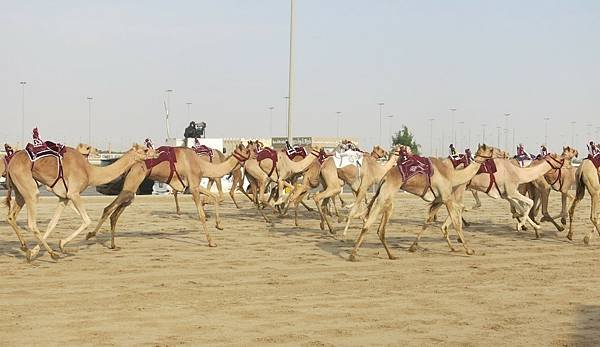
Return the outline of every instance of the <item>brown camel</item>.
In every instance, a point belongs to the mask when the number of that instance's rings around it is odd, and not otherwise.
[[[376,149],[375,147],[371,155],[363,157],[363,162],[360,173],[359,179],[359,184],[354,202],[348,215],[345,227],[343,232],[343,236],[345,239],[350,223],[351,219],[366,214],[366,208],[364,213],[360,212],[362,207],[362,203],[367,197],[368,190],[374,185],[381,181],[381,180],[389,170],[393,168],[398,160],[400,147],[398,147],[392,153],[383,165],[377,161],[377,155],[373,155]]]
[[[125,178],[123,189],[112,203],[106,207],[95,229],[87,234],[86,239],[94,237],[106,219],[110,216],[111,228],[111,248],[115,249],[115,229],[120,215],[134,200],[136,191],[145,178],[168,184],[176,191],[181,192],[189,187],[205,234],[210,247],[216,246],[209,233],[206,224],[206,217],[202,205],[201,193],[214,200],[216,217],[215,227],[221,230],[218,208],[218,197],[211,193],[208,189],[201,186],[200,181],[202,177],[219,179],[244,163],[251,155],[249,150],[240,144],[234,151],[232,155],[223,162],[218,164],[211,163],[200,158],[192,149],[183,147],[158,147],[159,157],[153,163],[147,162],[139,163],[131,168]]]
[[[362,243],[366,234],[381,212],[383,213],[378,232],[381,241],[390,259],[395,259],[388,246],[385,236],[386,226],[393,210],[393,198],[396,192],[400,189],[419,196],[424,200],[432,203],[430,207],[429,216],[411,247],[410,251],[415,251],[422,234],[433,221],[433,217],[441,205],[445,205],[457,233],[467,254],[474,254],[473,250],[469,248],[462,232],[461,216],[462,208],[454,199],[453,193],[455,188],[462,186],[475,176],[481,165],[487,159],[493,158],[499,152],[493,148],[484,144],[479,147],[475,155],[475,159],[465,169],[455,170],[437,158],[427,158],[408,156],[403,155],[401,159],[403,163],[412,161],[416,163],[407,167],[408,174],[416,167],[421,167],[421,174],[411,175],[406,176],[405,169],[392,169],[387,172],[379,186],[376,194],[371,201],[367,219],[356,242],[349,260],[356,261],[358,250]],[[445,238],[451,251],[455,250],[451,244],[448,233],[444,232]]]
[[[8,221],[20,240],[22,250],[26,252],[29,262],[36,256],[40,248],[40,244],[46,249],[53,259],[59,259],[58,254],[47,244],[46,239],[57,224],[64,209],[71,200],[82,220],[81,226],[68,237],[60,240],[59,247],[63,253],[69,252],[65,246],[91,223],[80,194],[88,187],[107,183],[113,180],[137,163],[154,156],[154,151],[135,145],[118,160],[109,166],[101,167],[92,166],[78,150],[65,146],[62,159],[52,156],[42,157],[32,163],[26,151],[20,151],[14,154],[7,168],[7,184],[8,188],[6,202],[9,207]],[[37,225],[37,205],[39,193],[37,182],[45,186],[59,198],[59,203],[44,235],[41,235]],[[26,203],[28,214],[28,225],[39,243],[33,249],[29,250],[22,236],[22,232],[16,222],[17,215]],[[15,204],[11,204],[11,190],[15,191]]]
[[[569,210],[569,231],[566,237],[570,240],[573,240],[573,228],[572,224],[574,216],[575,209],[577,205],[584,197],[586,189],[590,195],[591,199],[590,219],[593,226],[589,233],[585,235],[583,240],[586,245],[588,245],[595,230],[600,236],[600,226],[598,222],[598,207],[600,203],[600,159],[598,155],[594,156],[588,155],[588,157],[582,161],[575,174],[576,186],[576,194]]]
[[[527,189],[530,193],[534,202],[534,206],[530,214],[533,221],[540,207],[542,210],[542,215],[541,222],[547,221],[552,223],[556,227],[558,231],[563,231],[566,224],[566,219],[568,215],[568,199],[574,199],[569,189],[575,184],[575,171],[572,166],[572,159],[578,157],[578,151],[566,145],[563,149],[561,157],[564,162],[564,166],[559,169],[549,171],[540,177],[528,184]],[[561,201],[562,205],[560,217],[561,217],[561,226],[550,216],[548,209],[548,201],[551,190],[555,190],[561,194]]]

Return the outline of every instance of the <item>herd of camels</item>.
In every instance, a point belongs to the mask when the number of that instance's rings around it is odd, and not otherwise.
[[[178,193],[189,192],[196,207],[201,225],[209,246],[217,246],[208,229],[204,205],[213,204],[215,229],[223,229],[219,209],[223,196],[221,177],[228,176],[234,181],[229,194],[236,207],[240,208],[235,192],[239,190],[250,200],[266,223],[272,225],[274,216],[285,216],[291,208],[294,214],[294,224],[299,227],[298,212],[300,203],[312,211],[305,201],[311,196],[320,217],[320,227],[335,236],[332,207],[338,217],[338,223],[346,222],[341,237],[345,238],[351,222],[357,218],[363,222],[349,260],[357,261],[358,251],[370,227],[379,220],[377,233],[390,259],[396,259],[386,241],[386,227],[393,211],[394,195],[399,191],[413,193],[429,203],[428,217],[408,250],[415,251],[422,235],[436,220],[439,209],[444,205],[448,213],[440,228],[450,250],[455,251],[449,236],[449,226],[453,227],[464,250],[469,255],[474,253],[464,236],[463,227],[469,224],[464,218],[463,196],[466,190],[471,191],[480,207],[478,193],[508,201],[517,230],[527,230],[529,225],[539,238],[540,225],[536,218],[541,207],[541,222],[551,222],[559,231],[563,231],[569,218],[568,239],[573,240],[572,222],[575,209],[587,189],[592,199],[590,219],[594,227],[583,238],[587,245],[595,229],[600,235],[597,213],[600,195],[599,165],[600,155],[596,149],[575,169],[571,161],[578,156],[578,151],[567,146],[560,153],[547,153],[519,161],[502,150],[485,144],[479,145],[474,155],[469,152],[444,158],[424,157],[412,154],[409,147],[399,145],[389,151],[376,145],[370,153],[361,151],[346,140],[331,152],[317,146],[284,148],[279,150],[264,147],[259,141],[251,141],[237,146],[231,155],[225,156],[221,151],[196,144],[193,148],[164,146],[156,148],[148,141],[143,145],[134,145],[112,164],[101,167],[91,165],[87,157],[97,153],[90,145],[81,144],[73,148],[35,139],[37,128],[34,132],[34,144],[15,152],[7,151],[7,156],[0,161],[0,172],[6,177],[8,214],[7,220],[17,236],[28,261],[35,260],[42,246],[55,261],[61,256],[46,242],[69,203],[81,219],[81,225],[66,238],[59,240],[58,246],[62,253],[76,252],[66,246],[92,223],[80,194],[89,187],[107,183],[124,176],[123,189],[105,209],[95,228],[86,234],[86,239],[94,238],[106,220],[110,218],[111,248],[115,248],[115,233],[119,217],[133,201],[139,186],[146,179],[168,184],[174,193],[177,214],[179,210]],[[37,222],[37,204],[41,185],[58,197],[55,213],[42,235]],[[38,242],[33,248],[29,248],[16,218],[25,205],[27,209],[27,226]],[[548,213],[548,201],[551,190],[558,191],[563,199],[559,223]],[[344,186],[350,187],[355,201],[347,205],[340,196]],[[340,217],[335,201],[337,197],[349,211],[346,219]],[[344,156],[351,152],[357,159],[349,165],[340,165]],[[202,177],[210,180],[208,187],[201,185]],[[218,195],[211,191],[213,181],[217,185]],[[570,192],[571,187],[576,187],[575,194]]]

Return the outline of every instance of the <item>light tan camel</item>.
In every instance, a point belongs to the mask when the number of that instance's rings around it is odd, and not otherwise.
[[[549,171],[540,177],[528,184],[527,190],[529,191],[534,202],[534,206],[531,211],[530,215],[534,221],[540,206],[542,211],[542,215],[541,222],[547,221],[552,223],[559,231],[563,231],[566,224],[566,219],[568,215],[568,199],[572,200],[573,196],[569,189],[575,184],[575,171],[572,166],[572,160],[578,156],[578,150],[567,146],[563,148],[561,157],[564,161],[564,166],[559,169]],[[555,190],[561,194],[561,201],[562,205],[560,217],[561,217],[561,225],[558,225],[548,212],[548,201],[551,190]]]
[[[387,155],[387,151],[376,144],[370,153],[364,153],[361,165],[347,165],[341,168],[337,168],[338,178],[342,181],[344,185],[348,185],[351,189],[355,196],[358,194],[362,180],[363,175],[369,175],[374,168],[377,169],[374,165],[381,166],[377,161]],[[339,196],[343,205],[345,205],[344,201]],[[345,207],[352,207],[355,204],[353,204]],[[366,199],[366,193],[364,198]]]
[[[569,231],[567,235],[567,238],[572,241],[573,239],[573,228],[572,224],[575,210],[577,205],[584,197],[586,189],[590,195],[591,201],[590,216],[590,220],[593,226],[589,233],[585,235],[583,240],[586,245],[588,245],[595,230],[600,236],[600,226],[598,222],[598,207],[600,203],[600,170],[589,157],[582,161],[575,174],[576,188],[576,194],[569,210]]]
[[[85,157],[96,156],[98,155],[97,149],[91,146],[86,144],[80,143],[75,148],[76,151],[80,153]],[[6,159],[5,161],[6,156],[0,159],[0,176],[5,177],[7,172],[6,171]]]
[[[524,221],[530,224],[535,230],[536,238],[539,238],[539,232],[540,226],[530,218],[529,213],[534,201],[520,193],[519,188],[523,184],[528,183],[538,178],[551,170],[555,170],[561,168],[565,162],[558,154],[550,154],[545,157],[538,160],[534,160],[529,167],[523,168],[513,164],[509,159],[494,159],[494,163],[497,171],[493,174],[483,173],[476,174],[465,188],[482,192],[495,199],[501,198],[508,201],[513,212],[513,218],[517,218],[517,223],[516,230],[521,231],[524,227]],[[455,192],[455,200],[462,206],[464,189],[457,189]],[[447,219],[442,228],[446,228],[451,224],[450,219]]]
[[[363,217],[366,213],[366,208],[361,212],[363,200],[366,199],[368,190],[374,185],[381,181],[381,180],[389,170],[396,166],[399,156],[399,146],[392,153],[384,164],[377,161],[378,158],[372,154],[364,157],[359,178],[359,184],[356,195],[355,201],[352,205],[346,221],[346,224],[343,233],[343,237],[345,238],[352,218],[355,218],[359,216]]]
[[[484,161],[493,157],[497,151],[493,148],[484,144],[479,147],[472,162],[464,169],[456,170],[444,163],[439,158],[427,158],[433,170],[431,176],[424,174],[416,174],[405,181],[399,169],[392,169],[387,172],[379,186],[376,194],[371,201],[367,219],[357,239],[349,260],[356,261],[358,250],[362,243],[366,234],[371,226],[379,217],[380,213],[383,213],[378,231],[379,237],[390,259],[395,259],[389,248],[385,237],[386,227],[393,210],[393,198],[396,192],[400,189],[419,196],[424,200],[432,203],[429,209],[429,216],[409,250],[415,251],[421,236],[432,222],[435,214],[441,205],[445,205],[457,233],[467,254],[474,254],[473,250],[469,248],[463,234],[461,221],[462,207],[454,199],[453,192],[456,187],[464,186],[477,172]],[[448,233],[444,231],[444,236],[451,251],[455,250],[451,244]]]
[[[210,248],[216,246],[209,233],[206,224],[206,217],[202,205],[201,193],[212,199],[215,205],[215,227],[221,230],[218,208],[218,197],[211,193],[208,189],[201,186],[200,181],[202,177],[213,178],[220,178],[235,169],[238,165],[242,165],[251,155],[249,150],[240,144],[234,151],[232,155],[223,162],[217,165],[201,159],[192,149],[183,147],[170,147],[175,156],[174,168],[172,169],[170,161],[163,161],[148,169],[146,163],[139,163],[131,168],[125,178],[123,189],[112,203],[106,207],[95,229],[87,234],[86,239],[94,237],[106,219],[110,216],[111,228],[111,248],[115,249],[115,231],[119,216],[134,200],[136,191],[145,178],[168,184],[176,191],[183,192],[188,186],[192,196]],[[156,149],[160,152],[161,148]]]
[[[7,169],[7,183],[8,189],[6,202],[9,207],[8,222],[16,233],[21,243],[21,249],[25,251],[29,262],[39,253],[40,245],[46,249],[53,259],[59,259],[58,254],[47,244],[46,239],[56,226],[65,207],[71,201],[83,221],[79,228],[66,238],[60,240],[59,247],[63,253],[69,252],[65,246],[91,223],[80,194],[88,187],[103,184],[110,182],[125,172],[135,164],[154,156],[154,151],[135,145],[118,160],[109,166],[99,167],[90,165],[86,157],[73,148],[66,147],[62,160],[52,156],[39,158],[33,165],[25,151],[16,152]],[[59,203],[44,235],[41,235],[37,225],[37,205],[39,193],[37,182],[45,186],[59,198]],[[28,249],[19,227],[16,222],[17,215],[26,203],[28,214],[28,225],[39,243],[32,250]],[[15,203],[11,205],[11,190],[15,191]]]
[[[231,172],[232,180],[232,185],[229,192],[229,196],[238,210],[240,207],[235,197],[235,193],[236,189],[240,188],[243,181],[243,175],[240,168],[236,168]],[[207,186],[207,190],[211,190],[213,184],[215,184],[217,188],[219,196],[220,201],[223,201],[223,193],[222,184],[220,179],[209,179]],[[212,159],[212,164],[218,164],[226,160],[226,156],[220,151],[215,149],[212,149],[213,154]],[[176,213],[179,214],[181,213],[178,197],[178,191],[174,191],[173,194],[176,206]],[[200,159],[211,162],[209,155],[199,155]],[[251,199],[243,189],[239,189],[250,199]]]

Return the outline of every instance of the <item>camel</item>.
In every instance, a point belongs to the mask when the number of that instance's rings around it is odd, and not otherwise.
[[[585,245],[589,245],[592,236],[595,230],[600,236],[600,226],[598,223],[598,206],[600,202],[600,161],[597,155],[590,155],[582,161],[575,174],[576,188],[576,193],[570,208],[569,211],[569,231],[567,235],[567,238],[572,241],[573,239],[573,229],[572,225],[575,209],[577,205],[584,197],[586,188],[591,198],[590,219],[593,226],[589,233],[585,235],[583,240]]]
[[[419,196],[424,200],[432,203],[429,209],[429,216],[410,248],[411,251],[416,251],[418,243],[422,234],[433,221],[434,216],[440,206],[445,205],[452,222],[465,250],[466,254],[471,255],[475,252],[469,248],[462,232],[461,218],[462,207],[454,198],[453,194],[456,187],[462,186],[474,177],[485,160],[494,158],[498,151],[494,148],[484,144],[479,147],[472,162],[462,170],[455,170],[437,158],[425,158],[403,154],[401,158],[402,163],[413,161],[414,163],[407,167],[406,174],[412,172],[415,167],[421,168],[419,174],[405,176],[405,169],[389,170],[383,178],[376,194],[370,202],[368,216],[360,233],[350,256],[350,261],[356,261],[358,250],[362,243],[366,234],[381,212],[383,213],[378,232],[379,237],[390,259],[396,259],[389,249],[385,236],[386,227],[393,210],[393,198],[396,192],[400,189]],[[445,238],[451,251],[455,251],[450,241],[448,231],[442,230]]]
[[[91,223],[80,194],[88,187],[103,184],[110,182],[128,170],[135,164],[154,156],[154,151],[135,145],[120,158],[110,166],[100,167],[92,166],[78,150],[65,146],[62,159],[53,156],[43,157],[32,163],[26,151],[20,151],[14,154],[7,168],[7,184],[8,188],[6,203],[9,208],[8,217],[8,222],[15,232],[21,244],[21,249],[26,252],[27,260],[32,261],[38,253],[41,244],[55,261],[60,257],[47,243],[46,239],[56,226],[65,207],[71,201],[82,220],[81,226],[66,238],[59,241],[59,248],[64,253],[71,251],[64,247]],[[37,225],[37,205],[39,193],[37,182],[45,186],[59,198],[59,203],[44,235],[41,235]],[[38,243],[33,249],[29,250],[23,237],[22,232],[16,222],[17,215],[25,204],[27,205],[28,217],[28,226],[36,238]],[[15,191],[15,204],[11,204],[11,190]]]
[[[131,168],[126,176],[122,190],[112,203],[106,207],[95,229],[87,234],[86,240],[95,236],[107,218],[110,217],[111,231],[111,249],[115,249],[115,230],[119,218],[127,206],[133,202],[136,191],[145,178],[168,184],[172,187],[174,191],[183,192],[188,186],[192,195],[209,247],[215,247],[217,243],[214,243],[206,225],[206,217],[202,205],[202,200],[200,194],[204,194],[214,201],[215,207],[215,227],[222,231],[218,210],[219,198],[200,185],[201,177],[214,178],[220,178],[235,169],[238,165],[242,165],[251,156],[251,152],[241,143],[223,163],[214,164],[200,158],[192,149],[184,147],[160,147],[156,150],[161,153],[155,163],[139,163]]]
[[[573,168],[571,163],[574,158],[578,157],[578,150],[567,146],[563,148],[561,157],[564,161],[564,166],[559,169],[549,171],[540,177],[528,184],[527,189],[533,197],[534,205],[530,214],[533,221],[540,207],[542,210],[542,215],[541,222],[548,221],[552,223],[559,231],[564,231],[564,226],[566,226],[566,219],[568,215],[568,199],[573,199],[570,189],[575,182],[575,177]],[[560,217],[561,217],[561,226],[550,216],[548,209],[548,201],[551,190],[555,190],[561,194],[562,205]]]
[[[377,164],[380,166],[377,162],[379,159],[383,158],[387,155],[387,151],[376,144],[370,153],[365,153],[362,158],[362,162],[360,166],[356,165],[347,165],[337,169],[338,177],[342,182],[350,187],[355,196],[358,194],[362,180],[362,176],[366,174],[368,175],[373,168],[373,164]],[[345,202],[340,198],[342,204],[345,205]],[[351,204],[351,206],[345,206],[347,207],[351,207],[355,204]],[[369,171],[369,173],[365,173],[365,171]],[[366,193],[365,198],[366,200]]]
[[[86,157],[93,156],[97,155],[97,149],[87,144],[80,143],[74,149],[81,154]],[[7,155],[3,157],[0,163],[0,172],[2,177],[6,177],[6,172],[7,164],[11,157],[10,154],[14,154],[11,147],[7,144],[4,145],[7,150]]]
[[[364,156],[362,165],[358,179],[359,184],[356,193],[355,201],[352,205],[346,221],[346,224],[343,233],[343,238],[345,238],[352,218],[363,215],[363,213],[359,213],[362,206],[362,201],[367,199],[367,193],[370,188],[381,180],[388,171],[395,166],[399,156],[399,147],[390,155],[387,161],[383,165],[376,160],[378,159],[376,151],[381,147],[376,146],[370,156]]]

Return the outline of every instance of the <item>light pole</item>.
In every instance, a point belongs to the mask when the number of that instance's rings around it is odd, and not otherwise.
[[[376,104],[379,106],[379,145],[383,144],[382,143],[382,109],[384,105],[383,101]]]
[[[388,132],[388,137],[389,135],[391,145],[390,148],[393,144],[392,133],[392,120],[394,116],[395,115],[388,115],[384,117],[388,118],[390,120]]]
[[[460,133],[459,138],[460,146],[458,145],[455,147],[459,148],[459,152],[463,146],[464,147],[465,138],[464,137],[464,126],[465,122],[464,121],[460,121],[459,123],[458,121],[459,127],[459,131]]]
[[[452,144],[455,144],[456,140],[455,127],[455,113],[457,109],[455,108],[449,108],[449,111],[451,111],[451,129],[452,133],[450,138],[452,142]]]
[[[25,85],[28,83],[25,81],[21,81],[19,82],[22,87],[22,126],[21,147],[23,148],[25,147],[24,143],[25,133]]]
[[[92,146],[92,105],[93,97],[89,97],[89,96],[86,98],[88,102],[88,145]]]
[[[288,106],[289,102],[289,96],[284,96],[283,99],[284,99],[286,104],[285,105],[285,111],[286,113],[284,114],[286,121],[286,130],[288,127],[289,118],[288,116],[289,110]]]
[[[546,117],[544,118],[545,122],[545,128],[544,145],[547,146],[548,146],[548,123],[550,119],[550,117]]]
[[[339,142],[340,134],[340,129],[341,113],[342,113],[341,111],[337,111],[336,113],[337,119],[336,118],[337,135],[337,139]]]
[[[272,140],[273,134],[273,112],[274,106],[269,106],[268,108],[270,112],[269,130],[269,133]]]
[[[191,123],[192,118],[191,120],[191,110],[192,102],[186,102],[187,107],[188,119]]]
[[[501,131],[502,127],[498,126],[497,127],[497,148],[501,148],[500,142],[501,140]]]
[[[170,96],[173,91],[172,89],[168,89],[165,91],[167,95],[166,114],[166,123],[167,139],[169,139],[171,138],[169,125],[170,105]]]
[[[288,117],[287,132],[288,142],[292,145],[292,113],[293,109],[294,87],[294,46],[295,36],[294,32],[295,24],[295,0],[291,0],[290,7],[291,8],[290,15],[290,36],[289,67],[289,81],[288,98],[289,96],[288,105]]]
[[[576,123],[576,121],[572,121],[570,122],[571,126],[571,146],[574,146],[574,141],[575,143],[574,138],[575,136],[574,131],[574,127]]]
[[[435,119],[436,118],[429,118],[430,126],[430,155],[433,156],[433,123]]]
[[[481,124],[482,130],[482,144],[485,144],[485,138],[486,124]]]
[[[508,130],[509,132],[508,125],[509,118],[511,114],[512,113],[504,113],[505,123],[505,127],[504,131],[505,135],[505,151],[509,152],[508,143]]]

